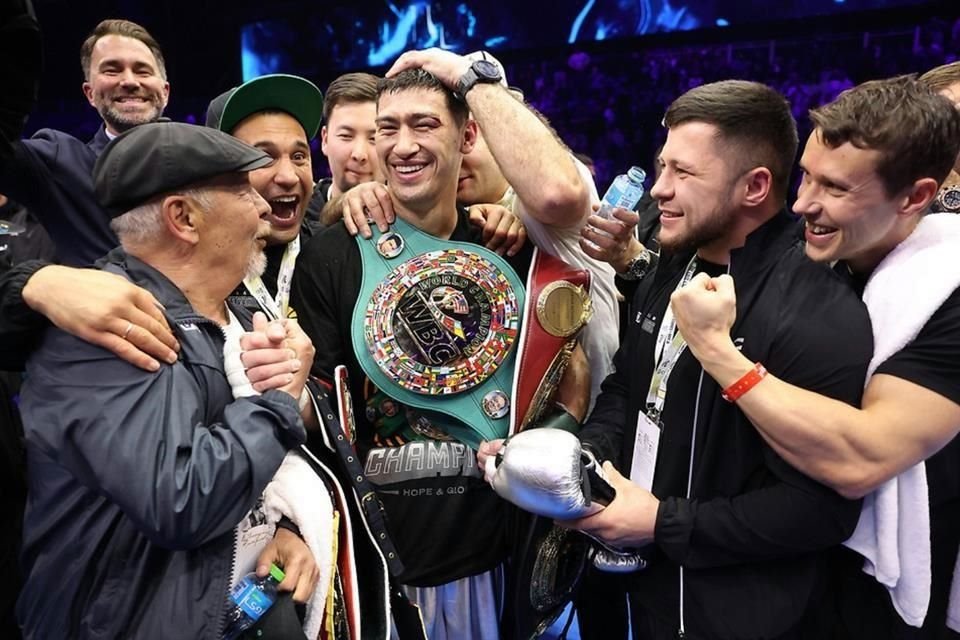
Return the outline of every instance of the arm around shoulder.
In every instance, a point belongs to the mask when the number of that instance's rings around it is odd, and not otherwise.
[[[106,351],[54,330],[30,364],[22,405],[27,442],[55,460],[87,486],[116,503],[148,537],[164,547],[179,549],[193,548],[231,529],[254,503],[279,466],[287,450],[306,439],[296,401],[286,393],[271,391],[259,397],[228,402],[220,415],[212,404],[225,399],[203,397],[209,392],[183,364],[166,366],[151,374],[124,363]]]

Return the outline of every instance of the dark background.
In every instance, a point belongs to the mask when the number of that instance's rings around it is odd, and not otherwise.
[[[550,118],[560,135],[574,150],[587,153],[597,161],[599,190],[632,163],[649,169],[663,133],[659,123],[666,105],[682,92],[701,83],[732,77],[764,81],[789,97],[803,132],[807,109],[832,99],[840,90],[868,79],[924,70],[960,58],[960,0],[940,0],[864,11],[856,9],[868,0],[850,0],[838,5],[842,13],[796,19],[783,19],[790,6],[822,8],[834,2],[750,2],[758,21],[724,27],[671,33],[660,33],[570,45],[563,41],[523,48],[523,30],[511,41],[521,48],[496,50],[507,69],[509,82],[523,89],[528,99]],[[101,121],[80,93],[79,46],[97,21],[120,16],[141,23],[158,39],[165,54],[172,90],[167,115],[176,120],[202,122],[208,100],[242,81],[240,46],[243,26],[260,21],[282,21],[301,26],[358,8],[385,7],[385,2],[334,0],[330,2],[173,0],[156,2],[81,0],[34,0],[44,36],[45,64],[38,107],[28,123],[27,133],[49,125],[85,138],[92,136]],[[313,48],[310,42],[323,40],[316,33],[314,38],[293,37],[277,44],[310,62],[309,69],[283,68],[278,70],[304,74],[323,88],[343,70],[360,70]],[[552,19],[554,35],[566,32],[570,20],[558,10],[571,2],[524,3],[518,18],[540,15],[542,36]],[[314,165],[318,176],[326,175],[326,167],[317,149]],[[361,38],[347,28],[338,38]],[[385,66],[370,70],[382,74]]]

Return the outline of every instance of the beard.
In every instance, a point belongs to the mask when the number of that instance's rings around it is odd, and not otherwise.
[[[251,255],[248,261],[245,274],[244,279],[253,279],[262,276],[267,266],[267,257],[264,250],[257,248]]]
[[[732,184],[730,190],[719,200],[715,208],[702,216],[695,226],[691,225],[681,235],[663,240],[662,233],[658,230],[657,239],[661,246],[670,253],[680,253],[701,248],[725,236],[733,227],[736,221],[735,214],[720,203],[726,203],[731,201],[733,195]]]
[[[162,116],[163,108],[157,101],[151,101],[148,108],[144,111],[138,112],[125,112],[113,106],[109,100],[101,100],[98,104],[97,109],[102,119],[120,134],[136,126],[157,121]]]
[[[657,239],[661,247],[670,253],[677,254],[701,248],[726,235],[735,222],[732,215],[720,215],[712,214],[710,218],[706,220],[698,226],[677,237],[664,240],[658,231]]]

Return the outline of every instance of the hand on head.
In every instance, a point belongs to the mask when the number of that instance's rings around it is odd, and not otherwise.
[[[435,76],[450,89],[455,89],[461,77],[470,69],[472,62],[467,58],[452,52],[436,48],[417,51],[408,51],[400,56],[385,74],[388,78],[408,69],[422,68]]]

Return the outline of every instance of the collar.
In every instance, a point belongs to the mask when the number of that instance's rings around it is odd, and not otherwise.
[[[744,246],[731,251],[731,274],[749,274],[754,272],[765,271],[771,263],[779,261],[783,254],[791,247],[798,243],[796,229],[799,224],[799,218],[782,209],[747,236]]]
[[[100,128],[94,136],[88,143],[88,145],[95,153],[99,155],[109,143],[112,139],[110,135],[106,130],[105,124],[101,124]]]
[[[771,263],[778,261],[789,248],[801,242],[803,238],[797,233],[798,218],[782,209],[747,236],[744,246],[730,251],[730,273],[735,276],[747,276],[766,270]],[[654,282],[660,282],[672,278],[688,264],[695,251],[691,250],[676,254],[669,254],[663,249],[654,278]]]
[[[106,271],[120,275],[133,283],[146,289],[152,293],[164,308],[164,313],[172,320],[177,322],[188,321],[212,321],[196,311],[179,288],[162,273],[153,267],[128,253],[121,247],[117,247],[97,262],[96,266]],[[235,312],[238,308],[228,304],[229,308]]]

